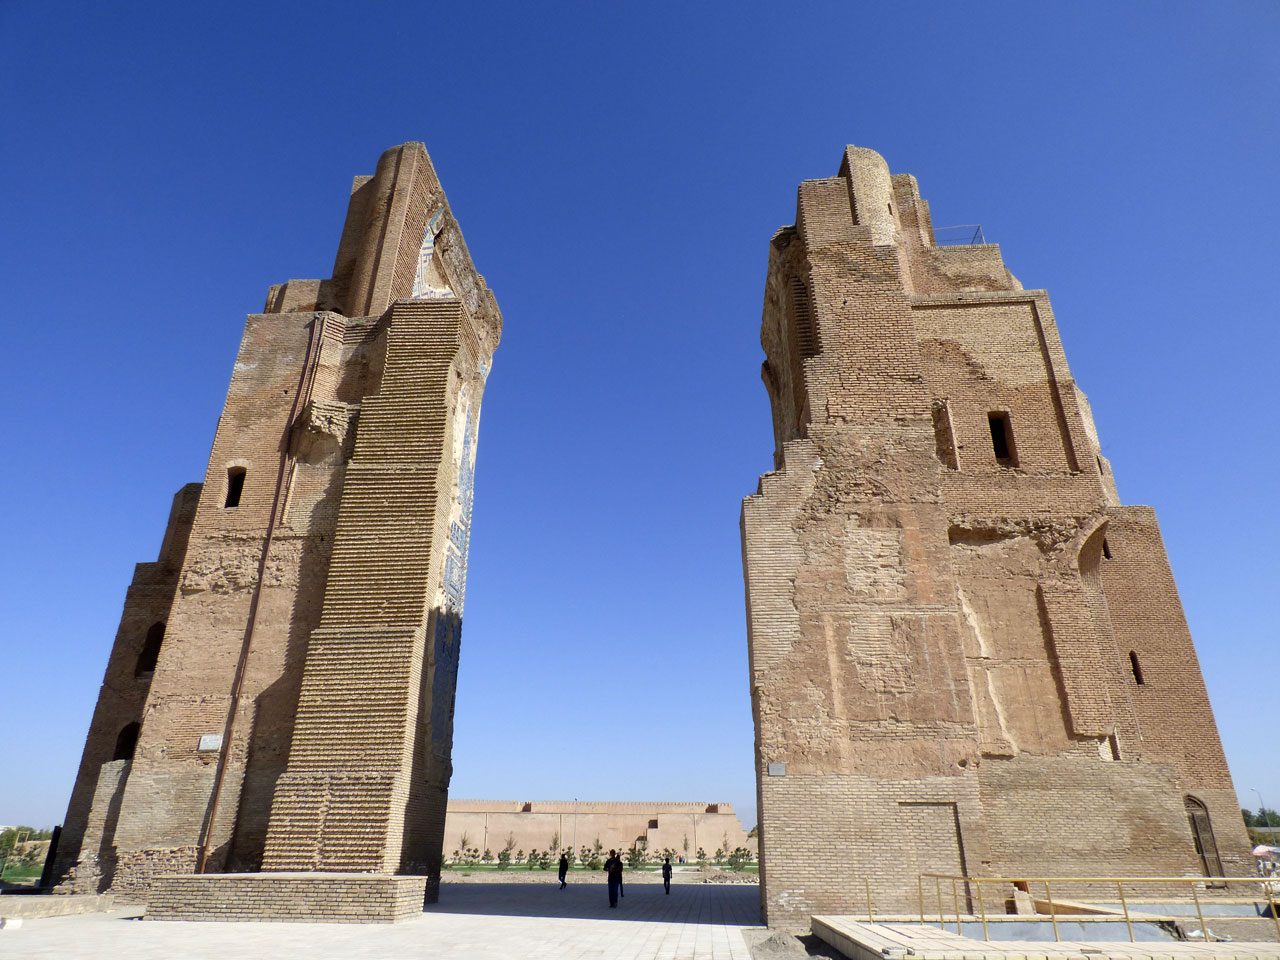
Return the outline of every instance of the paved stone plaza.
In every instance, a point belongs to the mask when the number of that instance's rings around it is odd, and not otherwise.
[[[29,921],[17,930],[0,930],[0,955],[35,959],[92,957],[96,960],[220,960],[248,958],[327,960],[334,958],[505,960],[532,958],[619,960],[749,960],[743,929],[760,924],[757,885],[674,884],[670,896],[657,883],[630,883],[617,909],[609,909],[604,882],[577,882],[560,892],[553,878],[547,884],[503,883],[445,884],[439,901],[417,919],[393,925],[266,923],[141,922],[141,908],[124,908],[115,912]]]

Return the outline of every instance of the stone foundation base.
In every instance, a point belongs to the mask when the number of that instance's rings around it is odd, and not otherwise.
[[[114,897],[109,895],[25,894],[0,893],[0,919],[20,918],[31,919],[78,914],[110,911],[114,905]]]
[[[392,923],[418,916],[423,909],[427,877],[382,874],[271,872],[261,873],[163,876],[153,879],[149,892],[146,920]]]

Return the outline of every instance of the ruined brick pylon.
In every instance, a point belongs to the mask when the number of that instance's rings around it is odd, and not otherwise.
[[[1071,378],[1047,294],[1022,288],[991,243],[939,246],[914,177],[891,174],[879,153],[849,146],[836,176],[801,183],[795,225],[781,228],[771,240],[763,313],[764,379],[772,405],[776,468],[744,502],[742,523],[759,804],[763,902],[770,925],[807,930],[810,913],[866,913],[868,889],[877,910],[915,913],[921,872],[1016,877],[1252,874],[1247,839],[1198,663],[1152,508],[1121,504],[1085,398]]]
[[[426,875],[429,897],[440,870],[480,404],[502,322],[495,300],[475,268],[423,144],[409,143],[385,152],[373,176],[356,177],[331,279],[292,281],[270,289],[264,313],[249,316],[203,484],[188,485],[176,497],[158,562],[138,565],[104,679],[57,853],[56,874],[73,889],[139,892],[157,875],[227,871],[331,871]]]

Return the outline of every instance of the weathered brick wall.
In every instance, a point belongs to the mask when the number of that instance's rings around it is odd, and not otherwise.
[[[918,910],[917,875],[923,870],[980,874],[1179,874],[1200,868],[1183,804],[1189,792],[1209,806],[1225,863],[1240,864],[1243,838],[1221,749],[1153,517],[1118,504],[1091,417],[1071,378],[1047,294],[1021,289],[993,245],[940,249],[913,177],[891,177],[878,154],[850,147],[837,177],[800,184],[796,227],[780,229],[771,242],[763,321],[764,379],[773,405],[777,469],[744,504],[742,522],[760,817],[764,907],[770,925],[805,928],[809,913],[864,910],[866,879],[885,909]],[[1129,649],[1156,664],[1156,680],[1139,688],[1127,673]],[[991,416],[1007,420],[1011,455],[1001,460],[993,446]],[[1123,570],[1109,560],[1111,529],[1132,553]],[[797,282],[808,292],[806,310],[792,307]]]
[[[1239,805],[1226,763],[1211,706],[1155,516],[1151,507],[1126,506],[1110,509],[1105,534],[1110,556],[1101,560],[1100,569],[1116,639],[1117,672],[1131,693],[1141,738],[1139,749],[1142,759],[1168,763],[1176,773],[1183,792],[1201,800],[1209,809],[1225,873],[1237,876],[1251,875],[1255,870],[1246,833],[1240,828]],[[1135,653],[1143,683],[1138,684],[1128,652]]]
[[[103,776],[114,776],[105,767],[111,765],[119,735],[126,726],[143,721],[143,709],[155,671],[140,671],[139,658],[148,634],[158,623],[167,628],[173,598],[200,491],[200,484],[187,484],[175,495],[157,562],[138,564],[126,597],[119,629],[111,651],[62,830],[53,873],[54,882],[64,882],[79,860],[86,860],[84,867],[77,870],[67,887],[87,894],[110,885],[115,867],[108,864],[114,852],[115,816],[108,825],[103,817],[96,831],[88,825],[95,807],[102,810],[106,797],[114,797],[117,810],[123,782],[104,783]]]
[[[404,921],[422,913],[426,878],[367,874],[282,874],[163,876],[153,882],[147,898],[146,920],[211,921],[321,922],[371,923]]]
[[[591,847],[598,838],[604,849],[630,850],[639,839],[652,855],[668,849],[693,858],[700,846],[710,855],[720,848],[730,851],[739,847],[754,851],[756,844],[728,803],[709,804],[683,803],[536,801],[527,803],[468,800],[449,801],[444,837],[444,851],[446,858],[461,848],[464,835],[469,845],[483,852],[487,847],[495,856],[511,837],[516,845],[511,852]]]
[[[95,797],[98,770],[123,720],[142,719],[141,736],[127,775],[114,789],[115,831],[97,841],[86,881],[121,889],[144,888],[156,873],[191,871],[205,857],[207,869],[257,870],[268,850],[271,812],[292,755],[325,750],[324,738],[297,737],[305,664],[320,670],[326,653],[310,649],[326,609],[332,624],[344,599],[327,608],[333,550],[357,554],[377,523],[415,527],[434,563],[431,574],[401,568],[386,536],[382,571],[360,568],[385,598],[419,597],[399,665],[404,685],[381,706],[400,710],[396,786],[374,809],[365,801],[326,809],[326,823],[379,820],[390,829],[364,834],[354,861],[336,837],[322,862],[370,862],[421,873],[438,866],[451,743],[452,701],[467,540],[457,537],[459,464],[471,469],[482,386],[502,325],[496,302],[476,272],[422,144],[406,144],[385,153],[373,178],[356,178],[332,279],[291,282],[271,288],[266,313],[248,318],[202,488],[192,485],[183,535],[175,539],[162,570],[135,581],[107,676],[135,659],[141,623],[157,616],[168,624],[154,678],[124,705],[105,696],[90,735],[69,819],[63,872],[81,858],[79,837]],[[368,457],[350,463],[359,445],[409,443],[413,433],[386,428],[416,402],[420,436],[442,435],[446,442],[404,450],[418,459],[418,471],[400,471],[389,486]],[[402,302],[412,295],[428,220],[435,232],[429,301]],[[386,665],[389,648],[368,634],[349,638],[356,662]],[[384,736],[371,718],[361,754],[375,756]],[[226,503],[232,470],[246,471],[238,505]],[[430,611],[444,607],[445,564],[450,563],[450,619],[438,621]],[[367,690],[349,691],[355,709],[378,715]],[[432,363],[438,389],[428,398],[421,375]],[[472,447],[465,458],[458,452],[463,436]],[[365,507],[383,503],[380,521]]]

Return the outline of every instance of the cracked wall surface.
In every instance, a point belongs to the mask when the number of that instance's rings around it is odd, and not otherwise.
[[[379,870],[438,875],[450,765],[453,710],[480,401],[502,326],[497,304],[474,267],[424,146],[409,143],[384,153],[373,176],[355,178],[332,278],[289,281],[270,290],[265,311],[248,318],[204,480],[178,494],[158,563],[140,564],[126,602],[67,816],[56,872],[69,889],[140,891],[159,873],[262,869]],[[153,671],[133,675],[147,629],[162,622],[165,634]],[[137,744],[126,759],[113,759],[120,731],[138,723]],[[243,470],[243,488],[233,504],[232,477]]]
[[[1248,848],[1217,731],[1152,510],[1120,505],[1087,402],[1071,378],[1047,294],[1022,288],[993,244],[940,248],[914,177],[894,174],[874,151],[850,146],[835,177],[800,184],[795,225],[781,228],[770,243],[761,338],[775,433],[774,470],[743,503],[742,530],[759,807],[763,905],[770,925],[806,930],[811,913],[863,913],[869,881],[877,910],[916,911],[920,872],[980,875],[1176,875],[1249,869]],[[1185,810],[1195,800],[1208,808],[1221,861],[1200,857]],[[1002,456],[992,438],[1002,422],[1008,449]],[[1142,684],[1131,669],[1131,653],[1143,663]]]

